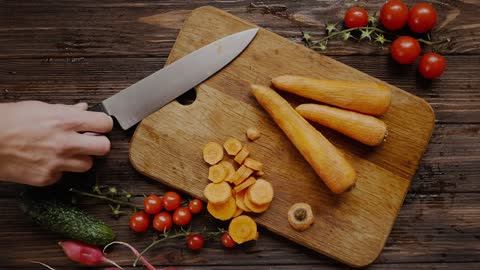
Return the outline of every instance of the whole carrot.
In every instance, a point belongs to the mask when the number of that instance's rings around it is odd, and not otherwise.
[[[277,89],[305,97],[328,104],[366,114],[375,115],[382,115],[387,111],[391,101],[391,90],[385,85],[373,82],[358,82],[314,79],[300,76],[285,75],[272,79],[272,83]]]
[[[355,184],[356,180],[356,173],[354,169],[345,158],[341,152],[332,144],[318,131],[292,108],[289,103],[273,90],[267,87],[256,85],[252,85],[252,93],[260,104],[270,115],[276,123],[283,131],[332,192],[337,193],[341,193],[347,190]]]
[[[314,104],[303,104],[296,107],[297,112],[306,119],[315,122],[339,132],[364,144],[371,146],[375,146],[381,144],[387,136],[387,125],[382,121],[372,116],[324,105]]]

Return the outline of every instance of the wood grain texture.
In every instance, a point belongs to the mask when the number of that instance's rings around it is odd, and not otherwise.
[[[37,57],[120,56],[153,56],[168,53],[185,16],[190,11],[203,5],[214,5],[297,42],[301,42],[301,31],[309,32],[317,39],[325,35],[325,21],[340,22],[346,9],[355,6],[362,6],[371,14],[379,11],[384,0],[354,1],[307,0],[303,1],[279,1],[275,2],[242,0],[228,1],[217,0],[175,1],[177,0],[132,2],[122,0],[104,1],[97,3],[86,1],[56,1],[54,6],[45,1],[25,1],[3,0],[0,12],[0,56],[12,58]],[[456,1],[445,0],[441,1],[428,1],[438,10],[440,22],[431,35],[434,40],[451,39],[450,43],[437,49],[444,54],[478,54],[480,50],[480,26],[476,17],[480,5],[478,1],[468,0]],[[351,41],[346,43],[334,39],[325,53],[332,55],[388,54],[388,48],[371,43]],[[406,3],[410,6],[419,1],[409,0]],[[33,40],[36,46],[31,46]]]
[[[262,138],[248,145],[252,150],[252,156],[264,162],[266,176],[273,184],[276,195],[269,211],[257,217],[257,222],[268,229],[305,246],[351,265],[364,266],[374,261],[381,251],[405,196],[419,160],[425,149],[432,131],[434,118],[432,110],[426,102],[392,86],[392,104],[389,110],[382,118],[389,128],[389,136],[386,143],[375,149],[365,147],[320,128],[326,136],[345,152],[358,174],[358,181],[355,189],[341,196],[335,196],[322,185],[314,172],[284,135],[254,100],[249,92],[249,85],[253,83],[268,85],[272,77],[287,74],[296,74],[321,78],[372,81],[376,79],[333,60],[290,42],[266,30],[260,30],[253,42],[236,60],[197,88],[197,98],[193,104],[184,106],[176,102],[169,104],[147,118],[137,128],[130,144],[130,161],[139,172],[195,196],[203,198],[203,190],[208,181],[206,177],[208,168],[201,158],[201,150],[208,141],[222,142],[230,136],[242,139],[247,128],[255,125],[262,130]],[[174,61],[194,50],[228,34],[247,29],[253,26],[232,15],[210,7],[203,7],[193,11],[180,32],[168,62]],[[316,216],[315,226],[302,233],[295,232],[285,221],[285,215],[290,205],[298,201],[298,194],[302,194],[302,199],[312,205]],[[302,100],[294,98],[296,104]]]
[[[135,2],[122,0],[88,1],[21,1],[3,0],[0,5],[0,102],[36,99],[45,101],[72,104],[78,101],[98,102],[162,67],[187,14],[194,8],[204,5],[214,5],[299,43],[302,30],[309,32],[316,38],[324,35],[324,22],[340,20],[344,11],[351,5],[361,5],[371,12],[377,10],[384,0],[338,1],[327,0],[277,1],[180,1],[176,0]],[[432,38],[455,37],[450,48],[439,48],[448,61],[447,69],[442,77],[432,82],[425,81],[416,73],[416,65],[399,66],[389,59],[388,48],[364,42],[332,42],[327,50],[320,53],[332,56],[337,60],[427,100],[434,109],[437,121],[431,141],[411,185],[409,192],[381,256],[369,269],[478,269],[480,218],[478,214],[480,185],[480,106],[479,48],[478,0],[441,1],[430,1],[439,12],[441,31],[434,30]],[[185,249],[184,241],[173,241],[155,249],[148,254],[156,266],[173,265],[184,269],[350,269],[265,230],[261,229],[261,240],[256,246],[227,251],[216,242],[207,242],[207,248],[199,253],[192,253]],[[31,258],[41,259],[59,269],[84,269],[65,259],[56,245],[59,238],[39,229],[18,212],[15,199],[24,188],[20,185],[0,183],[0,209],[2,213],[0,259],[0,269],[44,269],[26,262]],[[168,188],[135,172],[128,160],[128,143],[132,134],[116,131],[110,135],[113,150],[98,166],[97,177],[102,184],[114,185],[139,193],[155,192],[160,194]],[[108,206],[97,201],[83,200],[82,208],[113,225],[121,240],[126,240],[141,248],[147,246],[153,233],[137,236],[128,230],[126,215],[117,221],[109,217]],[[128,267],[132,257],[125,249],[113,249],[110,255],[120,260],[126,269],[141,269]],[[194,224],[213,230],[218,226],[201,216]],[[412,5],[417,0],[407,0],[407,4]],[[251,2],[260,7],[249,8]]]
[[[430,195],[408,194],[384,250],[374,265],[378,269],[388,269],[393,264],[424,264],[428,266],[435,263],[479,263],[476,257],[480,251],[479,240],[480,213],[476,211],[480,206],[480,193],[459,193],[455,194]],[[147,253],[147,257],[157,266],[174,265],[194,269],[201,266],[218,268],[240,265],[247,267],[258,267],[274,265],[296,266],[300,269],[321,269],[331,267],[339,269],[350,269],[345,266],[260,228],[261,236],[258,241],[233,250],[225,250],[217,240],[207,241],[206,248],[197,253],[186,250],[184,240],[174,240],[168,241]],[[32,266],[25,261],[32,259],[42,260],[59,269],[71,269],[75,266],[63,256],[57,244],[60,238],[35,226],[19,212],[16,200],[9,198],[0,200],[4,220],[9,221],[0,223],[0,239],[4,244],[5,252],[0,253],[0,261],[3,267],[10,269],[16,266],[24,269]],[[118,240],[126,241],[141,249],[150,243],[153,232],[149,231],[145,234],[133,234],[127,227],[128,216],[124,216],[117,220],[110,218],[107,204],[97,204],[90,200],[82,200],[82,208],[110,224],[118,234]],[[111,250],[108,256],[126,266],[132,262],[133,258],[128,250],[118,247]],[[205,214],[194,219],[193,229],[201,230],[204,225],[212,230],[221,225]],[[158,184],[143,188],[136,187],[138,180],[129,184],[132,191],[148,191],[162,192]]]

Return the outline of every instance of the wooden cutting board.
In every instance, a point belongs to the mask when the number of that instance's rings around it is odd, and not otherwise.
[[[333,79],[357,81],[381,81],[266,30],[261,29],[254,40],[242,54],[225,68],[196,88],[197,96],[194,103],[186,106],[174,101],[142,121],[135,131],[130,146],[130,161],[139,172],[172,187],[197,197],[204,198],[202,192],[207,183],[208,165],[202,160],[202,149],[207,142],[214,141],[222,144],[231,135],[251,147],[252,157],[264,163],[265,177],[274,185],[275,197],[269,210],[265,213],[255,216],[256,221],[267,229],[302,245],[355,267],[365,266],[373,262],[381,252],[404,200],[414,174],[430,138],[434,124],[434,113],[427,102],[394,86],[388,85],[394,93],[390,110],[382,118],[388,126],[389,132],[387,141],[382,145],[374,148],[365,146],[328,129],[317,127],[329,139],[344,152],[358,173],[358,181],[354,190],[342,195],[335,195],[330,192],[287,138],[258,104],[250,92],[249,84],[270,85],[271,78],[281,75],[291,74]],[[257,26],[211,6],[195,9],[185,22],[167,62],[173,62],[194,50],[225,36]],[[292,229],[287,221],[287,209],[295,202],[307,202],[312,206],[315,216],[315,223],[308,231],[298,232]],[[248,142],[245,135],[246,128],[256,126],[263,134],[256,142]],[[307,101],[296,96],[280,93],[294,105]]]

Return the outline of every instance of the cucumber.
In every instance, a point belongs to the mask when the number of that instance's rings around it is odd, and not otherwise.
[[[103,246],[111,242],[115,239],[115,235],[111,227],[99,220],[87,214],[74,206],[55,199],[42,199],[25,196],[23,196],[20,206],[23,211],[27,214],[40,226],[50,231],[61,235],[67,238],[80,241],[89,244],[99,246]]]

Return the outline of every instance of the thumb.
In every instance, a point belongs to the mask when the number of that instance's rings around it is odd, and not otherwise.
[[[73,106],[73,107],[79,110],[85,111],[86,109],[87,111],[88,105],[86,102],[80,102],[82,103],[78,103],[74,105]]]

